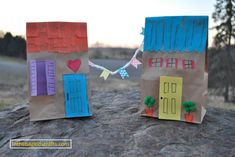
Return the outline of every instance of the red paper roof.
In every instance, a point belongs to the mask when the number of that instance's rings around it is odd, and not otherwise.
[[[27,39],[27,53],[50,52],[68,53],[75,52],[87,52],[88,50],[87,33],[87,27],[86,23],[80,23],[60,22],[41,22],[37,23],[27,23],[26,27],[27,31],[26,33]]]

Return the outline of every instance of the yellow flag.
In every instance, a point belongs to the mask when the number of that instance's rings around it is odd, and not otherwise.
[[[100,76],[101,77],[105,78],[103,79],[106,80],[108,78],[109,74],[110,74],[108,70],[103,70],[103,71]]]
[[[183,79],[180,77],[174,77],[164,76],[160,76],[160,81],[159,106],[159,119],[165,119],[176,120],[180,120],[181,118],[181,105],[182,91]]]

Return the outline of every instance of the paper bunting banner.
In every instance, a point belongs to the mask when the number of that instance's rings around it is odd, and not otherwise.
[[[120,69],[119,72],[120,75],[123,80],[125,77],[129,77],[129,76],[126,70],[124,69]]]
[[[126,70],[124,69],[131,65],[135,67],[136,69],[138,66],[138,65],[142,64],[138,59],[137,61],[136,56],[139,54],[137,53],[144,52],[139,49],[137,49],[134,54],[133,56],[126,64],[114,71],[112,71],[102,66],[98,65],[94,63],[89,60],[89,65],[94,68],[101,70],[102,70],[102,72],[100,76],[101,77],[103,77],[105,81],[107,79],[109,75],[115,75],[119,73],[122,79],[126,78],[124,77],[129,77],[129,76]]]
[[[131,61],[131,65],[133,65],[137,70],[138,65],[142,63],[141,62],[135,58],[134,57]]]
[[[110,74],[108,70],[103,70],[103,71],[100,76],[101,77],[105,78],[103,79],[106,80],[108,78],[109,74]]]
[[[90,61],[89,60],[89,64],[92,68],[93,67],[96,65]]]

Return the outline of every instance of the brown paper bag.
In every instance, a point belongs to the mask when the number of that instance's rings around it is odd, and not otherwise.
[[[87,32],[86,23],[55,22],[42,22],[38,23],[27,23],[27,56],[28,70],[29,90],[30,120],[32,121],[62,118],[82,117],[91,116],[89,109],[89,86],[88,76],[89,72],[88,57]]]
[[[202,16],[180,16],[176,17],[156,17],[146,18],[144,36],[144,52],[142,57],[143,67],[141,78],[141,113],[143,116],[154,117],[158,117],[159,119],[178,120],[194,123],[201,123],[206,111],[207,89],[208,74],[206,70],[206,59],[208,22],[208,17]]]

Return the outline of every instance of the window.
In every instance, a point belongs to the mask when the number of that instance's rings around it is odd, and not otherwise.
[[[163,58],[159,57],[161,58],[149,58],[148,63],[148,67],[162,67],[163,65]],[[166,58],[164,63],[166,66],[166,68],[176,68],[177,70],[178,66],[178,58]],[[185,69],[194,69],[195,67],[195,61],[191,59],[182,59],[182,68]]]
[[[195,61],[193,60],[189,60],[183,59],[182,62],[183,69],[194,69],[195,67]]]
[[[148,63],[149,67],[162,67],[162,65],[163,59],[161,58],[149,58],[149,62]]]
[[[31,96],[48,95],[55,95],[55,61],[49,60],[30,60],[29,62],[30,72],[29,70],[30,80],[30,94]]]
[[[166,61],[166,67],[169,68],[167,67],[172,68],[178,68],[178,59],[176,58],[167,58]]]

